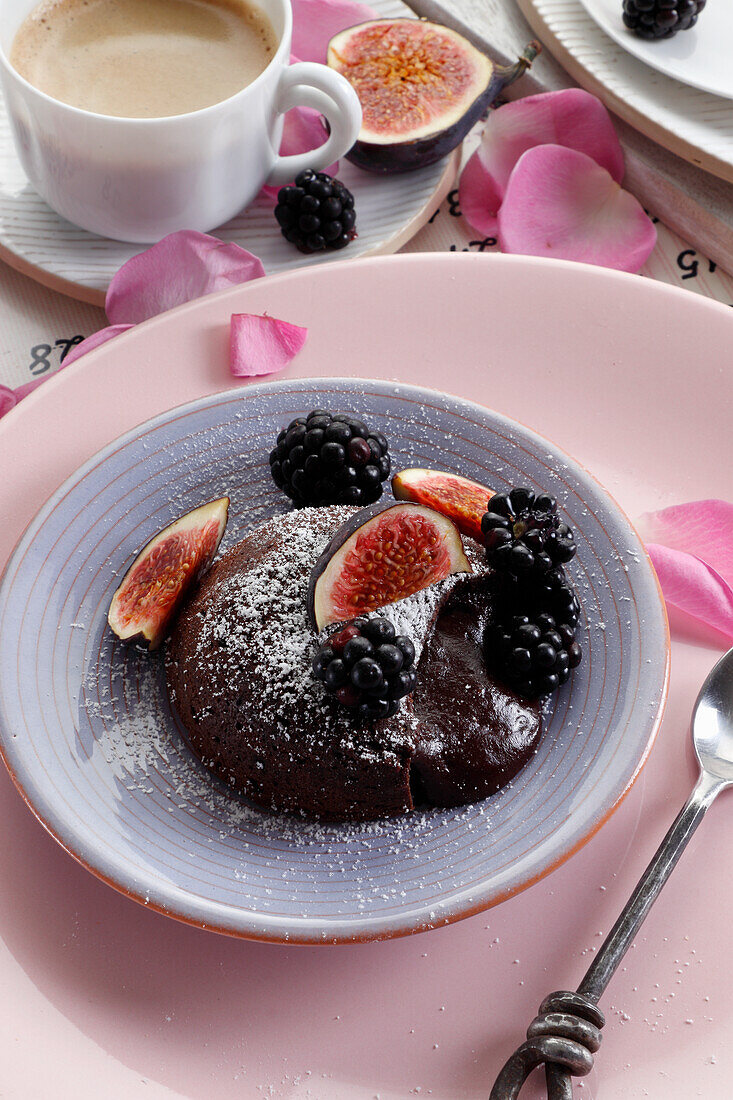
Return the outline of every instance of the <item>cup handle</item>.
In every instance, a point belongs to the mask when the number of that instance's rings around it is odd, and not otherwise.
[[[278,186],[291,182],[299,172],[307,168],[321,170],[344,155],[355,143],[361,126],[362,114],[360,101],[351,84],[340,74],[324,65],[307,62],[299,62],[284,68],[281,78],[276,103],[278,114],[297,106],[307,106],[315,109],[327,118],[331,132],[324,144],[312,151],[288,156],[279,156],[266,182],[270,185]]]

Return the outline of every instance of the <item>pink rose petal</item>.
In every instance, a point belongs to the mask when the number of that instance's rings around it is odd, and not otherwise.
[[[733,588],[713,567],[697,556],[654,543],[647,543],[647,549],[654,565],[666,601],[709,626],[733,639]]]
[[[642,536],[654,542],[663,544],[670,548],[698,556],[715,569],[729,584],[733,586],[733,503],[718,499],[706,499],[676,505],[651,513],[646,513],[639,518],[638,525]]]
[[[498,235],[501,248],[505,252],[573,260],[637,273],[654,249],[657,230],[636,199],[622,189],[607,171],[583,153],[557,145],[536,146],[522,154],[510,176],[498,217]]]
[[[484,237],[495,236],[498,226],[496,213],[500,207],[502,195],[497,188],[496,182],[484,164],[477,150],[466,162],[459,180],[459,199],[460,211],[473,229]]]
[[[71,349],[64,358],[62,367],[66,367],[79,358],[95,348],[124,332],[136,326],[132,324],[117,324],[103,328],[85,339]]]
[[[640,516],[638,525],[643,537],[649,541],[647,545],[659,577],[666,600],[711,627],[733,638],[733,504],[719,499],[705,499],[673,506]]]
[[[224,242],[212,236],[189,230],[184,230],[169,235],[156,244],[126,262],[113,277],[107,293],[105,306],[108,317],[113,324],[137,323],[198,297],[263,276],[264,268],[258,258],[236,244]]]
[[[49,373],[28,382],[16,388],[14,392],[18,403],[40,386],[57,372],[53,372],[53,374]]]
[[[508,103],[491,112],[483,132],[481,145],[465,165],[459,185],[459,199],[462,212],[473,228],[484,235],[495,235],[497,230],[496,219],[512,170],[522,154],[535,146],[547,144],[561,145],[585,153],[607,170],[615,181],[620,183],[624,172],[623,153],[608,113],[600,100],[581,89],[570,89],[531,96]]]
[[[0,419],[13,408],[18,404],[18,398],[16,392],[12,389],[4,385],[0,385]]]
[[[43,385],[43,383],[48,381],[48,378],[53,378],[54,374],[58,374],[58,370],[48,374],[42,374],[40,378],[33,378],[33,382],[25,382],[15,390],[15,398],[21,401],[36,389]]]
[[[292,51],[300,60],[325,63],[328,43],[332,37],[341,31],[362,22],[378,18],[379,14],[366,5],[350,0],[292,0],[293,23]]]
[[[27,396],[41,385],[48,379],[54,376],[58,371],[44,374],[40,377],[32,380],[12,390],[4,386],[0,386],[0,418],[1,418]]]
[[[237,377],[251,377],[278,372],[285,368],[305,345],[308,329],[269,316],[245,313],[232,315],[230,334],[230,372]]]

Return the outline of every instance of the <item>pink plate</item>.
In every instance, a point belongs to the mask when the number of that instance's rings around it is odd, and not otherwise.
[[[5,1096],[162,1096],[405,1097],[420,1093],[445,1098],[485,1096],[496,1072],[547,992],[576,982],[686,793],[694,771],[686,733],[690,707],[719,641],[696,633],[689,623],[672,622],[676,630],[668,713],[645,773],[613,820],[578,855],[548,879],[489,913],[418,938],[354,947],[282,949],[208,936],[135,907],[72,864],[32,820],[3,774],[0,789],[6,832],[1,913]],[[392,378],[450,391],[495,408],[557,441],[604,482],[629,514],[695,497],[729,493],[732,380],[718,362],[733,333],[729,310],[693,296],[633,277],[580,266],[509,257],[461,254],[401,257],[304,271],[225,292],[170,313],[106,345],[37,391],[0,424],[0,448],[13,460],[0,491],[0,561],[4,561],[28,521],[56,486],[92,453],[139,422],[172,406],[228,387],[227,332],[231,312],[265,312],[311,327],[310,341],[285,376],[345,375]],[[718,857],[733,833],[722,798],[694,840],[604,1002],[609,1021],[597,1071],[579,1096],[728,1097],[733,1079],[727,978],[733,959],[728,934],[733,882]]]

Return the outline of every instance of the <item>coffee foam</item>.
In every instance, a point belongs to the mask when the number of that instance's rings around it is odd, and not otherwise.
[[[30,83],[53,98],[96,113],[121,117],[163,117],[191,112],[225,100],[255,80],[273,57],[279,44],[271,23],[260,9],[244,0],[44,0],[25,20],[16,34],[10,53],[11,65]]]

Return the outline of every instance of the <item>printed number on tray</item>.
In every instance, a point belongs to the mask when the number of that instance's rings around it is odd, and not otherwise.
[[[84,337],[78,334],[70,338],[59,339],[52,345],[48,343],[40,343],[33,346],[30,350],[31,359],[29,365],[31,376],[36,377],[62,364],[66,356],[72,347],[82,342]]]
[[[684,280],[697,277],[700,265],[700,261],[696,258],[697,254],[693,249],[686,249],[679,253],[677,257],[677,264],[683,273],[680,277]],[[717,265],[712,261],[707,261],[703,260],[702,262],[708,264],[709,273],[714,273]]]

